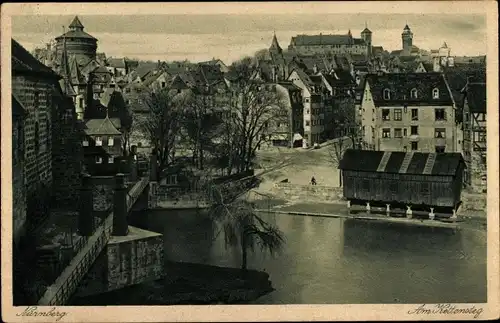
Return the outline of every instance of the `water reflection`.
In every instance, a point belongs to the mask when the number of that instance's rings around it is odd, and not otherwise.
[[[486,233],[478,230],[464,230],[454,233],[448,229],[419,227],[340,219],[267,214],[262,214],[263,219],[275,223],[286,235],[286,244],[282,252],[274,257],[257,252],[249,255],[249,267],[268,272],[276,290],[258,300],[260,304],[344,303],[399,303],[478,302],[486,302]],[[135,216],[136,225],[164,234],[166,259],[176,261],[195,262],[221,266],[240,267],[240,253],[238,249],[226,249],[222,234],[217,238],[213,233],[213,225],[207,217],[195,212],[181,211],[152,211]]]

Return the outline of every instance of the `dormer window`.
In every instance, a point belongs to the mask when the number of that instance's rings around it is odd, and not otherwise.
[[[415,88],[413,89],[412,89],[410,93],[410,97],[413,99],[417,99],[418,97],[418,93],[416,88]]]
[[[384,89],[383,94],[384,100],[390,100],[390,90],[388,89]]]
[[[439,99],[439,90],[438,88],[434,88],[432,92],[433,98],[434,99]]]

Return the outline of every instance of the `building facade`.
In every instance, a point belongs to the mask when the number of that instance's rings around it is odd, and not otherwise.
[[[291,82],[281,82],[274,85],[276,91],[281,98],[284,105],[282,112],[286,115],[282,118],[274,118],[274,120],[270,120],[265,130],[266,141],[270,141],[273,146],[282,146],[290,148],[303,147],[304,126],[303,103],[301,95],[302,91]]]
[[[60,77],[49,68],[38,61],[16,41],[12,39],[12,93],[25,109],[25,115],[23,127],[24,131],[24,181],[26,189],[28,208],[28,216],[38,217],[45,213],[50,198],[49,194],[52,187],[52,128],[59,125],[53,124],[52,115],[54,100],[53,95]]]
[[[24,180],[24,127],[25,109],[14,95],[12,95],[12,166],[13,208],[13,233],[14,243],[18,242],[24,233],[26,221],[26,206],[27,202],[26,197],[26,190]]]
[[[290,74],[289,79],[293,84],[302,90],[303,110],[304,129],[303,144],[303,148],[311,147],[315,144],[320,144],[323,140],[325,113],[325,104],[323,98],[323,88],[321,76],[311,77],[301,70],[299,69],[295,69]]]
[[[468,83],[464,90],[465,94],[465,98],[463,112],[463,153],[467,168],[465,175],[465,183],[471,187],[474,191],[485,192],[487,187],[486,177],[487,175],[487,164],[486,115],[487,111],[486,96],[486,83]]]
[[[443,76],[438,73],[424,73],[386,74],[380,73],[366,75],[361,104],[363,141],[367,149],[378,150],[430,152],[459,152],[456,118],[456,111],[452,96]]]
[[[86,121],[85,128],[85,137],[82,142],[84,151],[85,165],[88,172],[92,175],[114,175],[120,171],[120,164],[123,159],[122,138],[122,132],[119,131],[120,125],[120,120],[116,118],[106,118],[102,119],[90,119]]]

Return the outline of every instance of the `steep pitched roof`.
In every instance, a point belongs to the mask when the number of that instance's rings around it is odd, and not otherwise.
[[[404,105],[404,104],[413,105],[452,105],[453,103],[451,95],[444,78],[442,74],[438,73],[385,73],[381,74],[367,74],[364,82],[369,84],[374,103],[379,106]],[[439,91],[439,98],[434,100],[432,93],[436,87]],[[383,93],[387,88],[390,92],[390,99],[384,99]],[[411,98],[411,89],[417,89],[417,98]]]
[[[84,27],[80,20],[79,20],[78,16],[75,16],[73,20],[69,26],[71,28],[75,28],[75,29],[79,28],[83,29]]]
[[[282,51],[282,49],[279,44],[275,33],[274,34],[272,40],[271,47],[270,45],[270,50],[272,50],[280,52]]]
[[[13,93],[12,96],[12,116],[15,117],[22,117],[26,115],[27,111],[23,105],[17,98]]]
[[[34,57],[23,47],[19,43],[13,39],[11,39],[11,62],[12,70],[13,74],[20,73],[29,73],[42,74],[45,76],[56,79],[61,78],[54,71],[40,62]]]
[[[457,172],[461,163],[464,163],[461,153],[431,153],[409,152],[397,152],[375,151],[348,149],[344,154],[342,159],[339,164],[339,168],[343,170],[348,170],[368,172],[378,172],[384,154],[389,153],[389,158],[385,166],[381,172],[386,173],[420,175],[453,176],[457,175]],[[424,170],[429,157],[435,157],[435,161],[429,174],[424,174]],[[410,163],[405,172],[401,167],[407,154],[411,154]]]
[[[443,67],[444,76],[449,86],[455,101],[460,107],[463,102],[463,95],[462,91],[466,85],[468,78],[473,78],[474,82],[486,82],[486,70],[485,66],[478,64],[456,64],[452,67]]]
[[[181,90],[190,88],[187,85],[180,75],[175,75],[177,76],[174,76],[171,82],[170,87],[173,89]]]
[[[71,83],[67,78],[63,78],[59,80],[59,84],[65,95],[70,96],[77,96],[77,93],[75,92]]]
[[[107,64],[112,67],[117,68],[126,68],[127,66],[126,62],[124,58],[110,58],[107,60]]]
[[[117,128],[115,124],[107,117],[103,119],[91,119],[87,120],[86,125],[85,133],[88,135],[121,135],[121,132]]]
[[[466,88],[466,96],[468,105],[471,112],[480,113],[486,113],[487,109],[486,90],[486,83],[469,83]]]
[[[70,80],[72,84],[77,85],[81,85],[86,84],[86,80],[81,71],[75,56],[73,56],[71,60],[70,71]]]
[[[99,100],[103,107],[108,107],[109,103],[111,100],[112,96],[115,91],[114,89],[107,88],[101,95]]]
[[[69,26],[70,30],[62,35],[55,38],[58,40],[64,38],[83,38],[97,41],[97,39],[82,30],[85,28],[76,15],[73,20]]]
[[[166,72],[160,71],[155,72],[157,73],[151,73],[147,75],[142,84],[146,87],[150,85],[157,80],[160,76],[165,75],[168,79],[168,75]]]

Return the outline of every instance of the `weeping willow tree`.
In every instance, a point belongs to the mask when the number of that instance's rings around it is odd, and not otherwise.
[[[281,250],[285,243],[285,237],[278,227],[267,222],[259,216],[254,203],[244,199],[240,199],[234,196],[227,198],[220,189],[212,187],[212,208],[210,213],[215,225],[217,232],[216,236],[223,232],[226,247],[236,247],[240,249],[241,253],[241,269],[246,271],[248,267],[248,252],[253,251],[268,252],[272,255]]]

